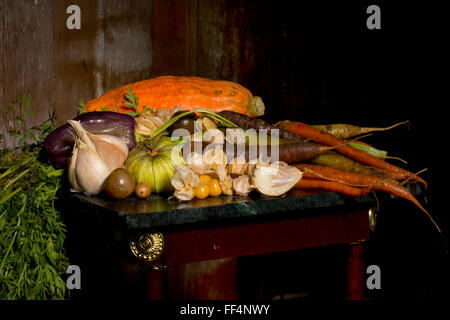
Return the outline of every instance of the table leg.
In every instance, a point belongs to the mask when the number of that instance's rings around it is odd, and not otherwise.
[[[347,300],[363,300],[365,296],[365,271],[364,242],[357,242],[355,243],[351,243],[349,249],[349,255],[347,261],[347,270],[346,268],[347,276]]]
[[[227,258],[225,259],[191,263],[173,267],[168,270],[168,293],[169,299],[186,300],[237,300],[236,265],[236,258]]]
[[[162,300],[166,298],[166,290],[165,271],[154,271],[149,268],[147,268],[143,265],[130,264],[119,260],[122,274],[126,282],[126,286],[127,298],[133,299]]]
[[[146,299],[149,300],[163,300],[166,298],[165,291],[165,271],[148,271],[145,273]]]

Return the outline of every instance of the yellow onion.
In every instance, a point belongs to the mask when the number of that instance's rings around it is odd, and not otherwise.
[[[163,136],[141,141],[129,154],[126,164],[128,171],[132,174],[136,181],[136,183],[145,182],[149,183],[152,191],[156,193],[169,192],[173,190],[171,179],[174,174],[176,165],[180,164],[184,165],[184,161],[181,155],[181,146],[175,141],[171,141],[171,137]]]

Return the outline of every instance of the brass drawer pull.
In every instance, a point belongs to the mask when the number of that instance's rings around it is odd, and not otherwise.
[[[162,233],[148,233],[141,235],[136,241],[130,240],[130,248],[133,254],[139,259],[148,262],[154,261],[160,257],[163,251],[164,247],[164,239]]]

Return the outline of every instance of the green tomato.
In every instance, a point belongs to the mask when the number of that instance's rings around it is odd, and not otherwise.
[[[169,192],[173,190],[170,179],[172,178],[177,164],[184,165],[184,161],[181,155],[181,146],[177,145],[177,142],[171,141],[171,137],[163,136],[141,141],[129,154],[126,164],[128,170],[133,176],[137,183],[146,182],[150,185],[152,192],[158,193],[165,192]]]

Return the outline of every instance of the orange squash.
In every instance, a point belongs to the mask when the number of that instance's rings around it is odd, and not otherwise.
[[[125,97],[130,87],[133,94],[138,97],[139,101],[138,111],[141,112],[144,106],[150,106],[156,109],[163,109],[168,108],[172,110],[174,106],[187,110],[192,110],[198,108],[206,108],[216,112],[225,110],[229,110],[252,116],[260,116],[264,114],[265,108],[261,98],[253,95],[248,89],[236,83],[229,81],[215,80],[197,77],[177,76],[162,76],[145,80],[126,85],[109,91],[97,98],[89,101],[84,104],[88,112],[105,110],[105,107],[112,111],[118,111],[122,113],[134,110],[124,103]]]

